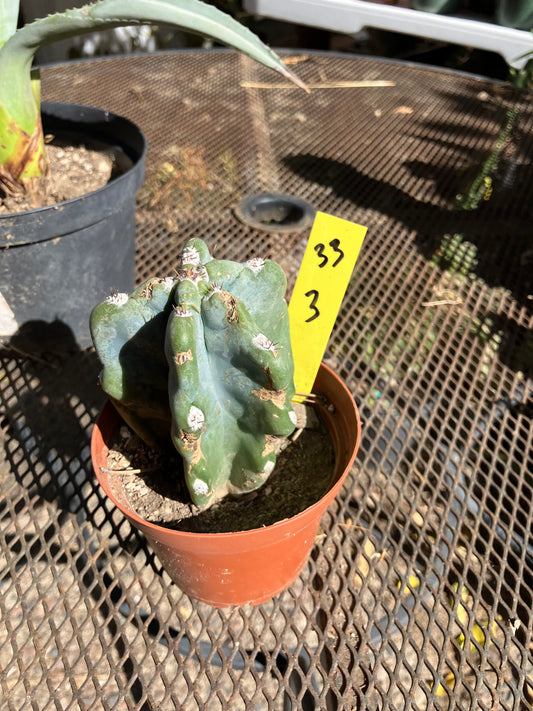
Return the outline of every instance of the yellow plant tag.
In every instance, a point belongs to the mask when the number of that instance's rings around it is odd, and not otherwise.
[[[289,306],[290,331],[295,367],[295,384],[297,393],[310,393],[362,245],[367,228],[328,214],[317,212]]]

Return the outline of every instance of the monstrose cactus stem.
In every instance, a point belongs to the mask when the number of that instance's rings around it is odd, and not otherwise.
[[[128,423],[149,444],[163,446],[169,436],[184,460],[186,484],[196,506],[204,508],[228,493],[236,495],[254,490],[264,483],[273,469],[279,444],[294,430],[296,419],[291,402],[294,395],[293,366],[287,307],[285,300],[286,280],[282,269],[274,262],[258,258],[242,263],[212,259],[205,242],[193,238],[184,248],[176,278],[148,280],[130,296],[114,294],[96,307],[91,315],[91,330],[97,353],[104,366],[101,378],[102,385]]]

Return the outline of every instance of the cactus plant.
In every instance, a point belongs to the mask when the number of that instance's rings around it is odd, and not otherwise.
[[[204,241],[194,238],[185,245],[176,278],[148,280],[130,295],[113,294],[95,308],[91,316],[91,332],[98,355],[104,367],[101,378],[102,386],[130,426],[150,445],[163,446],[168,435],[184,460],[185,479],[193,502],[202,509],[228,493],[235,495],[256,489],[265,482],[275,465],[277,446],[294,430],[296,419],[291,402],[294,395],[293,366],[287,307],[285,300],[286,280],[283,271],[275,262],[258,258],[242,263],[213,259]]]
[[[42,47],[52,42],[84,33],[127,25],[152,24],[164,24],[177,27],[210,37],[239,50],[303,86],[284,66],[279,57],[261,42],[253,33],[226,14],[198,0],[104,0],[36,20],[15,31],[19,0],[3,0],[0,4],[0,185],[7,194],[28,191],[35,195],[44,188],[49,173],[40,115],[38,79],[31,70],[34,55]]]

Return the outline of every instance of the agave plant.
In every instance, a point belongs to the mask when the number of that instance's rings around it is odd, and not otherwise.
[[[73,9],[36,20],[16,30],[19,0],[0,0],[0,184],[6,193],[18,193],[30,190],[35,194],[44,183],[49,173],[40,114],[40,95],[38,78],[32,75],[32,63],[36,52],[47,44],[81,34],[128,25],[161,24],[173,26],[205,36],[237,49],[301,85],[299,81],[283,64],[279,57],[266,46],[250,31],[228,15],[198,0],[101,0],[77,9]]]

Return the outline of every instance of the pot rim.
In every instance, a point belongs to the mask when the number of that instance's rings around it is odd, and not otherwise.
[[[132,166],[116,177],[101,187],[74,198],[55,203],[17,212],[0,214],[0,222],[6,223],[14,218],[24,219],[24,216],[39,216],[47,213],[54,214],[63,210],[68,206],[81,200],[91,199],[95,195],[99,195],[111,185],[121,186],[124,181],[129,179],[131,173],[135,166],[145,161],[148,149],[148,144],[146,136],[139,125],[122,115],[112,111],[91,105],[80,104],[72,102],[48,101],[42,101],[40,106],[41,118],[46,117],[53,118],[53,107],[66,107],[74,112],[78,112],[82,117],[84,113],[99,114],[104,122],[111,119],[119,122],[123,128],[137,134],[140,142],[140,149],[134,160],[128,153],[125,141],[121,148],[132,161]],[[79,136],[84,137],[83,124],[80,124]],[[99,139],[104,143],[105,139]]]
[[[234,540],[255,535],[259,532],[277,532],[285,527],[294,528],[295,523],[301,522],[302,526],[306,524],[308,518],[314,518],[320,509],[324,512],[339,492],[354,462],[359,449],[361,438],[361,423],[359,411],[352,394],[340,377],[327,365],[321,363],[320,370],[327,373],[329,377],[333,378],[342,389],[353,411],[357,429],[354,442],[346,465],[337,478],[324,495],[313,504],[294,516],[277,521],[267,526],[240,531],[212,533],[184,531],[173,529],[150,522],[138,515],[134,510],[127,507],[119,501],[111,491],[107,481],[97,469],[96,463],[99,458],[98,454],[103,446],[107,448],[102,436],[99,423],[107,407],[113,408],[111,401],[107,399],[95,422],[91,437],[91,455],[94,472],[106,495],[119,510],[129,519],[142,529],[162,532],[166,534],[190,540],[195,539],[216,541]],[[334,475],[338,467],[336,461]]]

